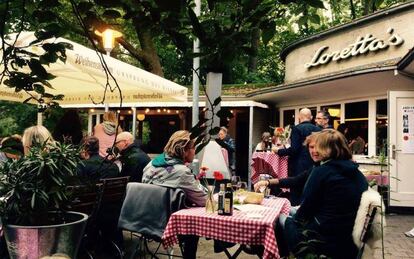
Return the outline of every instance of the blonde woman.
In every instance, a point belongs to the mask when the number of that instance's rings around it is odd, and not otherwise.
[[[110,112],[105,112],[103,116],[103,122],[99,124],[94,127],[94,133],[93,135],[99,139],[100,146],[99,149],[99,155],[102,157],[107,157],[108,155],[107,150],[113,146],[115,139],[115,137],[123,130],[119,127],[118,126],[118,122],[116,113],[112,111],[108,111]]]
[[[144,169],[144,174],[142,180],[143,183],[148,183],[173,188],[182,188],[186,194],[187,204],[195,206],[204,206],[206,199],[206,193],[195,178],[194,174],[191,171],[185,164],[192,162],[195,152],[194,141],[190,139],[190,133],[185,130],[175,131],[164,148],[164,152],[152,160]]]
[[[360,201],[362,194],[368,187],[366,179],[358,169],[358,165],[351,161],[352,155],[345,138],[341,133],[335,130],[325,129],[315,137],[315,148],[321,160],[321,164],[313,169],[305,185],[302,197],[301,205],[293,218],[287,217],[285,224],[285,232],[289,250],[299,257],[303,256],[307,249],[303,250],[303,244],[307,244],[312,240],[318,240],[322,243],[315,243],[314,252],[318,255],[324,255],[330,258],[348,259],[356,257],[358,250],[352,239],[352,231]],[[309,235],[304,235],[305,230]]]
[[[38,125],[37,126],[33,126],[28,128],[25,130],[22,138],[22,142],[24,149],[24,153],[26,156],[29,152],[31,147],[36,144],[43,144],[46,142],[51,144],[55,142],[51,134],[44,126]]]

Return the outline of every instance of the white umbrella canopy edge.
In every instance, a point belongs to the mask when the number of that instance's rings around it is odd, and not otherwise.
[[[108,81],[106,75],[101,63],[98,54],[93,50],[79,44],[63,38],[51,39],[48,41],[64,42],[69,43],[73,46],[73,50],[67,49],[66,52],[67,58],[66,63],[59,61],[50,65],[46,70],[57,77],[50,82],[54,89],[47,89],[47,92],[54,94],[61,94],[66,95],[62,101],[58,101],[60,105],[71,104],[93,104],[92,100],[96,102],[101,102],[104,94],[105,85],[109,82],[112,90],[107,92],[105,103],[119,104],[120,100],[119,92],[115,87],[115,83],[110,76]],[[115,78],[122,91],[123,102],[142,102],[161,101],[165,102],[174,101],[187,101],[187,88],[161,77],[108,56],[103,55],[109,70]],[[0,99],[4,100],[21,102],[30,97],[22,91],[17,93],[12,89],[2,84],[0,87]],[[26,46],[35,39],[34,32],[21,32],[15,46]],[[41,54],[43,50],[39,47],[31,47],[30,51]],[[9,38],[13,39],[13,34]],[[0,69],[4,68],[0,65]]]

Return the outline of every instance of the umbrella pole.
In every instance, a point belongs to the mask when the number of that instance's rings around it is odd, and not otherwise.
[[[43,112],[39,112],[38,110],[37,117],[37,125],[39,126],[43,125]]]

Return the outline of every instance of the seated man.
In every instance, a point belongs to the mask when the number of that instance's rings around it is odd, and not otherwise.
[[[94,182],[104,178],[109,178],[118,177],[120,173],[118,167],[113,163],[99,156],[99,139],[93,136],[88,136],[83,141],[84,148],[81,152],[81,156],[84,160],[78,166],[78,176],[82,178],[82,180],[88,180]]]
[[[130,176],[130,182],[141,182],[143,173],[143,170],[151,160],[149,156],[145,152],[141,150],[137,143],[135,142],[132,134],[128,132],[123,132],[117,135],[115,145],[119,152],[120,155],[119,159],[122,164],[121,176]]]

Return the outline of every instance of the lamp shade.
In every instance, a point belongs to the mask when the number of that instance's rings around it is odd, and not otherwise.
[[[137,118],[139,121],[143,121],[145,118],[145,114],[137,114]]]

